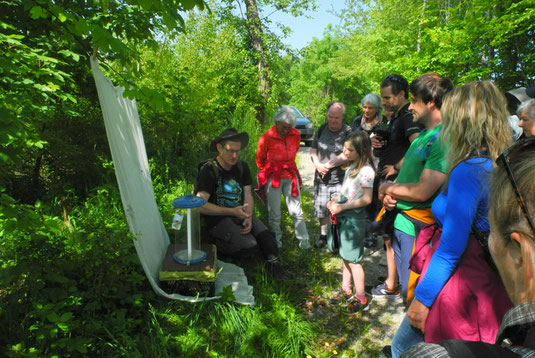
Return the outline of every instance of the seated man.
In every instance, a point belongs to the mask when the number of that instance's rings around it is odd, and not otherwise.
[[[222,255],[237,258],[250,256],[259,249],[266,262],[270,264],[272,269],[280,271],[279,254],[275,237],[259,219],[253,213],[254,204],[251,186],[252,182],[249,167],[246,163],[238,159],[241,150],[248,144],[249,138],[246,132],[239,133],[233,128],[227,128],[210,143],[210,150],[218,153],[217,157],[205,163],[200,169],[196,185],[196,195],[205,199],[206,204],[198,209],[205,219],[210,234],[218,250]]]

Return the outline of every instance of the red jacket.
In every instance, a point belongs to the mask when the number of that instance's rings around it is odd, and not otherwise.
[[[264,188],[270,177],[272,180],[272,186],[278,189],[281,179],[292,179],[292,195],[296,196],[299,194],[296,177],[297,176],[299,183],[299,187],[302,183],[301,178],[295,162],[295,158],[300,146],[300,134],[298,130],[294,128],[289,132],[288,136],[284,139],[278,135],[275,125],[259,138],[256,157],[256,161],[257,165],[260,170],[258,174],[258,184],[255,189],[258,195],[265,201],[265,195]]]

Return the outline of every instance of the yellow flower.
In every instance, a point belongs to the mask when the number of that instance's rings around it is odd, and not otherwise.
[[[337,355],[338,354],[336,350],[334,350],[332,351],[333,355]]]
[[[329,344],[328,342],[327,342],[325,342],[325,346],[327,346],[328,348]]]

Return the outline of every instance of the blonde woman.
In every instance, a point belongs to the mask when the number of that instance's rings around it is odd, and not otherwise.
[[[528,138],[507,149],[497,160],[498,167],[493,172],[490,197],[489,219],[492,233],[489,238],[489,249],[509,296],[515,306],[506,313],[500,326],[494,345],[480,342],[471,342],[456,340],[444,341],[439,344],[418,344],[403,353],[403,358],[440,357],[458,357],[461,351],[470,351],[471,356],[500,357],[514,356],[523,357],[534,357],[535,347],[533,338],[535,323],[535,183],[535,138]]]
[[[421,341],[437,343],[445,339],[460,339],[493,343],[503,315],[512,306],[497,272],[489,265],[485,250],[479,241],[490,230],[487,217],[488,207],[489,176],[493,169],[496,158],[507,148],[512,138],[512,131],[508,124],[505,99],[496,86],[486,80],[461,86],[449,93],[442,104],[443,127],[440,138],[447,144],[448,180],[446,186],[433,202],[432,211],[437,223],[424,228],[418,237],[411,263],[413,270],[423,274],[414,292],[415,297],[407,313],[410,329],[402,324],[392,343],[392,354],[396,357],[411,345]],[[414,337],[419,330],[424,334]]]

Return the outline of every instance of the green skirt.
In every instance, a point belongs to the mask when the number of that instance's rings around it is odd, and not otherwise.
[[[357,210],[348,210],[336,215],[339,223],[339,229],[340,241],[339,254],[345,261],[353,263],[360,263],[363,258],[364,239],[366,226],[366,215],[364,209],[359,209]],[[329,222],[329,226],[327,238],[328,247],[330,251],[334,251],[334,239],[333,234],[334,230],[333,224]]]

